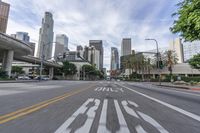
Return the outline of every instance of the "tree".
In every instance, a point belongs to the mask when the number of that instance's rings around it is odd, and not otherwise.
[[[200,54],[196,54],[198,55],[194,55],[193,58],[192,57],[189,61],[189,63],[193,68],[198,69],[200,70]]]
[[[190,41],[199,40],[200,38],[200,0],[184,0],[184,1],[177,4],[179,8],[177,12],[173,14],[174,17],[175,15],[178,19],[174,21],[173,27],[170,28],[170,30],[174,33],[179,33],[181,37],[182,37],[186,40],[184,41]]]
[[[165,51],[162,58],[163,66],[169,67],[168,68],[168,69],[170,73],[171,78],[172,78],[173,70],[174,69],[172,69],[175,64],[177,64],[178,60],[177,55],[174,51],[170,50],[166,50],[168,51]]]
[[[77,69],[75,65],[74,64],[69,62],[70,61],[64,61],[63,64],[63,68],[62,66],[61,71],[66,75],[73,75],[77,73]]]
[[[19,66],[12,66],[12,71],[10,72],[17,74],[24,74],[23,68]]]
[[[95,66],[89,65],[83,65],[82,68],[82,70],[84,74],[84,76],[88,77],[89,79],[93,79],[102,78],[103,77],[103,73],[95,68]]]

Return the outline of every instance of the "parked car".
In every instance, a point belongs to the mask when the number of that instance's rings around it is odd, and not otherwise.
[[[50,80],[49,76],[41,76],[41,80]],[[40,80],[40,76],[37,76],[33,79],[37,80]]]
[[[29,76],[23,75],[21,75],[17,77],[17,80],[30,80],[32,78],[27,77]]]

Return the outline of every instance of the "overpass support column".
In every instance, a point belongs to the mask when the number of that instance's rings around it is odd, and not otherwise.
[[[6,70],[6,72],[10,79],[11,74],[12,64],[13,60],[14,52],[13,50],[7,50],[9,51],[4,51],[3,56],[2,68],[5,72]]]
[[[52,79],[53,79],[54,73],[54,68],[52,67],[50,68],[49,69],[49,78]]]

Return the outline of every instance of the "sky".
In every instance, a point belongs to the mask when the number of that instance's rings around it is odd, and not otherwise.
[[[66,34],[69,38],[69,50],[75,50],[77,45],[83,45],[81,46],[89,45],[89,40],[103,40],[104,50],[104,65],[108,70],[110,67],[110,55],[111,47],[117,47],[120,55],[120,50],[122,38],[132,38],[132,49],[139,51],[143,51],[155,49],[157,45],[152,41],[145,41],[145,38],[153,38],[157,40],[159,44],[159,47],[167,47],[170,40],[172,40],[178,36],[172,34],[169,29],[172,25],[174,20],[170,15],[178,10],[176,4],[181,0],[3,0],[11,5],[10,10],[7,32],[7,34],[12,34],[19,31],[28,32],[32,42],[38,43],[39,37],[39,29],[41,26],[41,22],[45,11],[49,11],[53,14],[54,24],[54,38],[56,34]]]

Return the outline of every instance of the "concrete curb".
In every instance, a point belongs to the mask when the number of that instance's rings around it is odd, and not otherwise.
[[[36,82],[41,82],[37,80],[12,80],[10,81],[0,81],[0,85],[2,83],[23,83]]]
[[[196,88],[184,86],[177,86],[173,85],[175,86],[171,85],[155,85],[158,86],[171,87],[176,88],[190,90],[196,90],[200,91],[200,88]]]

